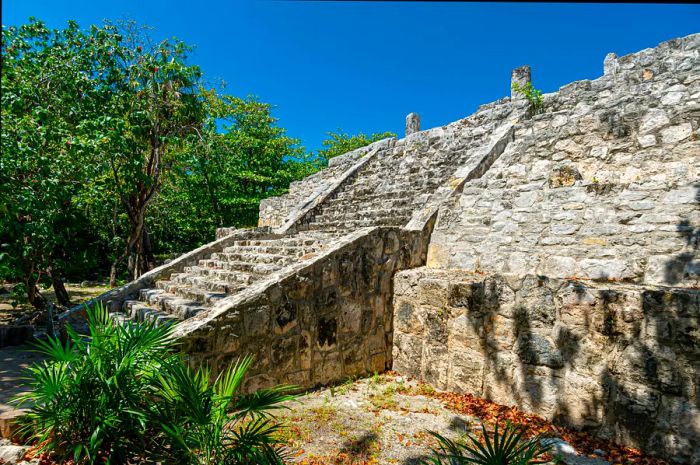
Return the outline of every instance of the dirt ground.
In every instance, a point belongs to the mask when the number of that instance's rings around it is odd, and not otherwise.
[[[500,405],[465,394],[437,391],[430,386],[391,372],[309,392],[284,404],[285,408],[278,411],[277,420],[283,425],[282,436],[288,447],[290,465],[376,465],[380,464],[419,465],[437,443],[427,431],[434,431],[452,439],[464,438],[468,434],[481,435],[482,422],[491,433],[496,422],[502,425],[507,421],[528,426],[530,433],[563,440],[576,450],[574,457],[559,457],[559,463],[569,465],[668,465],[665,461],[645,455],[638,451],[591,437],[583,433],[556,426],[537,416],[525,414],[514,407]],[[41,358],[26,346],[0,349],[0,415],[13,407],[8,404],[9,397],[20,391],[21,369]]]
[[[467,434],[481,435],[483,423],[491,434],[496,421],[502,426],[508,421],[520,425],[528,425],[528,435],[539,434],[548,440],[563,441],[575,450],[575,457],[558,455],[558,463],[573,465],[662,465],[668,462],[644,454],[636,450],[592,437],[584,433],[556,426],[537,416],[526,414],[515,407],[500,405],[466,394],[437,391],[430,386],[391,372],[308,393],[287,404],[289,410],[282,410],[278,417],[288,426],[284,434],[292,456],[290,463],[301,465],[368,465],[383,464],[418,465],[437,443],[427,431],[434,431],[451,439],[464,439]]]
[[[28,345],[4,347],[0,349],[0,415],[5,414],[15,409],[15,406],[10,403],[11,398],[20,392],[25,392],[28,388],[21,386],[23,374],[23,370],[32,364],[40,361],[44,358],[39,354],[34,352],[32,347]]]
[[[9,285],[4,285],[0,290],[0,325],[8,325],[18,323],[27,323],[22,320],[29,320],[33,318],[35,311],[33,307],[26,303],[20,303],[13,307],[12,304],[12,298]],[[78,284],[66,284],[66,288],[73,304],[78,304],[97,296],[110,289],[107,285],[90,285],[84,287]],[[52,288],[46,290],[42,290],[42,294],[50,301],[55,302],[55,295]]]
[[[426,430],[434,430],[453,439],[480,425],[475,419],[449,411],[438,400],[422,395],[431,393],[429,386],[410,382],[399,376],[380,375],[307,394],[288,404],[289,409],[281,412],[279,418],[288,425],[285,434],[293,458],[292,463],[313,464],[394,464],[416,465],[436,443]]]

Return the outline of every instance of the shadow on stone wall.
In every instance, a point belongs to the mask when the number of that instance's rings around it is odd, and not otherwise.
[[[553,280],[543,277],[527,276],[515,294],[502,279],[494,277],[478,282],[456,284],[451,287],[449,305],[464,306],[473,334],[479,334],[479,351],[484,357],[483,395],[500,403],[514,403],[525,410],[541,414],[562,425],[574,426],[603,438],[619,441],[686,462],[699,459],[692,454],[700,447],[700,383],[696,380],[700,369],[700,341],[698,337],[698,293],[693,291],[643,289],[632,285],[621,290],[601,288],[601,284],[590,287],[578,282]],[[567,320],[567,305],[577,308],[576,321]],[[594,301],[591,311],[580,313]],[[566,303],[568,293],[573,296],[573,302]],[[514,341],[512,348],[508,349],[509,341]],[[630,298],[635,291],[638,298]]]
[[[669,261],[665,266],[665,281],[670,284],[676,284],[687,278],[686,274],[687,266],[697,258],[698,250],[700,246],[700,224],[694,226],[689,220],[682,220],[677,226],[678,233],[684,238],[689,249],[689,252],[680,253]],[[696,184],[695,204],[700,208],[700,184]],[[700,270],[693,270],[695,275],[700,274]]]

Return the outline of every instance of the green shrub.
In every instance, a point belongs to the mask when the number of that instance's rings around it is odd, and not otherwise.
[[[542,91],[534,88],[531,82],[528,82],[525,86],[521,86],[515,82],[512,84],[512,88],[515,93],[519,94],[525,98],[529,103],[529,108],[532,115],[542,112],[543,108],[543,102]]]
[[[276,409],[280,408],[280,403],[293,398],[289,393],[291,386],[281,386],[258,391],[251,395],[238,394],[241,383],[252,361],[252,357],[246,357],[222,373],[213,384],[209,382],[210,374],[204,367],[195,370],[184,364],[178,363],[169,368],[164,376],[159,376],[155,384],[157,396],[162,400],[156,405],[156,419],[165,434],[163,453],[156,458],[166,463],[241,465],[246,464],[283,464],[284,450],[280,433],[280,425],[275,422],[272,413]]]
[[[282,464],[276,433],[279,427],[272,426],[270,413],[282,401],[289,399],[288,387],[280,387],[245,395],[235,394],[251,363],[249,356],[227,370],[211,384],[207,369],[192,370],[180,355],[170,327],[150,324],[115,324],[101,305],[88,312],[89,333],[83,337],[67,326],[67,343],[53,337],[37,343],[38,349],[48,359],[27,369],[29,391],[17,398],[19,405],[29,404],[31,408],[23,418],[21,432],[29,436],[42,452],[50,452],[59,463],[71,459],[78,464],[135,464],[158,458],[169,464],[198,464],[209,463],[232,464],[249,463],[248,458],[254,458],[253,464]]]
[[[433,450],[433,455],[424,461],[423,465],[460,465],[464,464],[487,465],[524,465],[545,463],[542,457],[549,451],[549,447],[541,445],[539,435],[529,439],[522,439],[527,428],[514,426],[508,422],[506,427],[500,432],[497,424],[494,431],[493,441],[489,436],[484,425],[482,423],[482,441],[472,435],[467,436],[467,441],[453,441],[435,432],[428,432],[438,440],[438,448]]]

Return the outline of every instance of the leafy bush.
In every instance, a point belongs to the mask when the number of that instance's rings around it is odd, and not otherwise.
[[[281,453],[276,435],[278,427],[272,425],[270,412],[289,397],[289,387],[280,387],[245,395],[235,394],[252,362],[249,357],[232,366],[211,383],[207,369],[192,370],[176,350],[176,342],[171,335],[171,327],[148,324],[114,324],[102,305],[88,311],[88,335],[82,336],[67,326],[68,342],[62,343],[57,337],[37,342],[38,350],[48,359],[27,369],[30,391],[19,395],[17,403],[33,405],[22,419],[22,432],[37,444],[40,452],[50,452],[57,461],[73,460],[77,463],[117,464],[134,463],[160,458],[166,463],[191,464],[215,463],[226,464],[254,463],[267,464],[282,464]]]
[[[284,453],[279,433],[280,427],[273,419],[271,412],[280,407],[281,402],[292,399],[289,394],[290,386],[281,386],[259,391],[249,395],[238,394],[239,387],[252,361],[252,357],[246,357],[222,373],[212,385],[209,381],[211,375],[205,367],[194,370],[185,364],[177,363],[170,367],[165,376],[159,376],[155,384],[157,394],[161,400],[156,406],[156,418],[166,435],[164,453],[158,458],[165,463],[210,464],[282,464]]]
[[[521,86],[515,82],[512,84],[512,88],[515,93],[519,94],[525,98],[529,102],[530,108],[530,113],[533,115],[539,113],[543,110],[543,102],[542,91],[534,88],[531,82],[528,82],[525,86]]]
[[[508,422],[504,429],[500,432],[497,424],[494,431],[493,441],[489,436],[484,425],[482,423],[482,441],[472,435],[467,436],[468,442],[453,441],[435,432],[428,432],[438,440],[438,449],[433,449],[433,456],[424,461],[424,465],[460,465],[465,464],[488,465],[524,465],[546,463],[542,458],[549,450],[549,446],[541,446],[539,435],[529,439],[522,439],[527,428],[514,426]]]
[[[322,141],[322,147],[316,151],[316,157],[326,166],[329,160],[334,157],[338,156],[359,148],[363,147],[380,140],[391,137],[396,137],[396,134],[390,132],[376,133],[368,135],[361,133],[355,135],[351,135],[338,129],[338,132],[327,132],[329,138]]]

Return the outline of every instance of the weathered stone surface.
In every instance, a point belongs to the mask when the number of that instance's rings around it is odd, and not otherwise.
[[[516,84],[522,88],[531,82],[531,69],[528,65],[513,69],[511,77],[511,98],[523,98],[523,96],[517,93],[513,89],[514,85]]]
[[[538,273],[553,277],[569,277],[691,287],[700,285],[697,240],[700,223],[700,140],[697,136],[700,125],[696,110],[700,105],[700,56],[694,35],[659,47],[623,57],[607,56],[604,76],[596,80],[573,83],[546,97],[543,112],[515,125],[515,139],[481,178],[466,183],[461,195],[442,205],[429,249],[428,263],[430,267],[501,273]],[[653,87],[642,83],[644,74],[650,77]]]
[[[334,240],[315,256],[275,273],[244,290],[219,301],[209,311],[180,323],[175,334],[182,338],[184,351],[197,360],[209,362],[215,373],[243,354],[253,354],[257,357],[251,373],[252,379],[245,389],[252,389],[292,381],[303,389],[352,377],[385,370],[391,366],[392,352],[392,302],[388,290],[395,271],[418,265],[425,260],[428,231],[409,232],[393,228],[368,228]],[[401,313],[404,317],[401,323],[408,331],[412,324],[410,308],[404,308]],[[232,314],[238,315],[243,324],[231,325],[225,317]],[[401,247],[384,247],[391,241],[398,241]],[[339,264],[342,272],[335,271]]]
[[[483,395],[499,403],[514,404],[534,413],[691,464],[692,451],[700,447],[700,409],[696,406],[700,375],[700,291],[695,289],[666,289],[630,284],[609,284],[590,281],[550,279],[542,276],[482,275],[456,270],[418,268],[397,273],[394,300],[395,335],[394,367],[399,373],[430,381],[440,388]],[[404,333],[398,305],[411,311],[410,333]],[[445,321],[437,334],[434,321]],[[514,312],[502,312],[508,307],[515,308]],[[424,282],[433,283],[428,287],[420,286]]]
[[[405,134],[406,136],[420,131],[420,116],[416,113],[409,113],[406,118],[406,127]]]
[[[16,445],[11,444],[10,442],[6,440],[0,439],[0,463],[11,465],[16,465],[21,462],[29,447]]]

